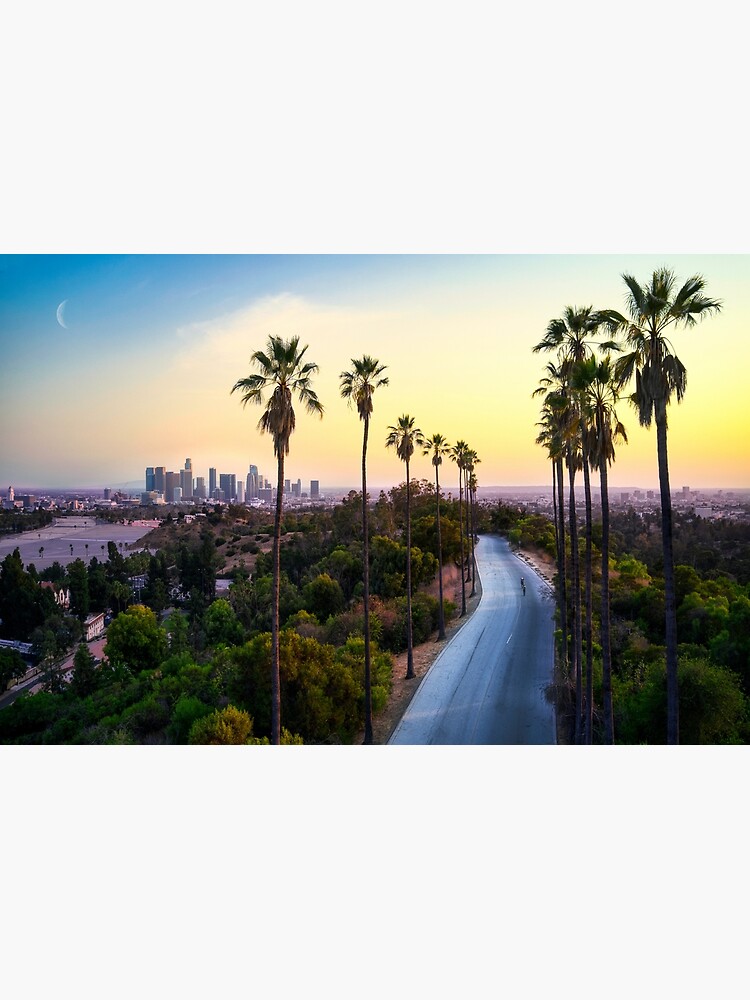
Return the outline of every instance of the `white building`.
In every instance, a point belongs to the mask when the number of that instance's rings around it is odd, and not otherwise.
[[[102,635],[104,631],[104,612],[89,614],[83,624],[84,640],[88,642]]]

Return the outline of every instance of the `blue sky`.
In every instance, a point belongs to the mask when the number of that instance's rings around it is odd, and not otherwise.
[[[689,369],[689,388],[684,405],[672,413],[672,472],[682,485],[750,486],[744,441],[750,435],[741,374],[750,359],[746,331],[750,322],[750,257],[739,255],[438,255],[37,255],[0,257],[0,344],[3,356],[2,391],[10,417],[0,429],[0,483],[44,486],[105,486],[140,480],[147,464],[179,469],[189,455],[199,476],[211,466],[243,477],[251,461],[270,477],[274,465],[270,440],[256,432],[258,412],[242,409],[229,388],[247,372],[251,353],[265,347],[268,335],[299,335],[320,370],[315,382],[326,412],[322,425],[300,416],[289,463],[290,478],[343,487],[357,482],[360,426],[339,396],[338,377],[354,357],[372,353],[387,365],[391,385],[378,396],[373,421],[370,473],[372,486],[387,487],[400,480],[402,469],[379,444],[401,412],[411,413],[423,431],[467,440],[482,457],[482,482],[489,486],[545,484],[549,475],[543,453],[534,444],[539,403],[531,398],[545,361],[530,350],[567,304],[624,309],[624,270],[645,281],[653,268],[668,263],[683,280],[696,271],[706,275],[708,293],[724,300],[723,314],[675,337],[675,348]],[[654,443],[623,402],[621,414],[631,442],[620,450],[612,475],[613,484],[650,487],[655,483]],[[416,463],[414,475],[431,478],[430,465]],[[62,302],[64,329],[56,318]]]

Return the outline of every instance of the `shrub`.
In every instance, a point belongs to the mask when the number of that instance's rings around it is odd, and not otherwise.
[[[253,722],[249,713],[230,704],[221,710],[215,710],[208,715],[195,721],[189,730],[188,739],[188,744],[215,745],[245,745],[252,734]]]

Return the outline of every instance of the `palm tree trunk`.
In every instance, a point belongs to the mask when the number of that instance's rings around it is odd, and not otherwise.
[[[602,652],[602,677],[604,720],[604,743],[610,745],[614,743],[614,729],[611,672],[611,650],[609,596],[609,514],[607,462],[603,457],[600,463],[600,480],[602,511],[602,560],[601,583],[601,630]]]
[[[665,590],[665,631],[666,653],[667,707],[667,744],[674,745],[679,744],[679,705],[677,639],[676,604],[672,534],[672,512],[668,465],[666,409],[662,407],[657,407],[656,416],[657,441],[661,504],[662,536]]]
[[[407,547],[407,569],[406,573],[407,581],[407,666],[406,679],[411,679],[415,677],[413,662],[412,612],[411,607],[411,541],[410,518],[410,493],[409,462],[406,461],[406,521],[407,535],[406,539]]]
[[[472,581],[471,590],[472,594],[476,594],[477,574],[477,555],[476,542],[478,537],[477,532],[477,489],[476,485],[471,492],[472,505],[471,510],[472,544],[471,549],[471,577]]]
[[[464,575],[465,556],[464,551],[463,526],[463,513],[462,502],[463,498],[462,471],[459,465],[459,518],[460,540],[460,566],[461,588],[461,617],[466,616],[466,601]]]
[[[443,602],[443,570],[441,532],[440,509],[440,499],[439,476],[438,466],[435,464],[436,491],[437,503],[436,511],[437,529],[437,539],[439,570],[439,634],[438,638],[442,640],[446,638]]]
[[[476,568],[475,541],[477,537],[476,512],[476,490],[474,487],[471,492],[472,500],[471,513],[472,511],[472,545],[471,549],[472,567],[472,588],[470,596],[474,596],[476,592]]]
[[[574,603],[574,626],[573,663],[576,691],[575,726],[574,740],[576,744],[580,744],[581,730],[581,672],[582,648],[580,573],[577,527],[575,491],[575,474],[574,459],[569,448],[568,455],[569,489],[569,523],[571,542],[572,580]]]
[[[558,559],[558,596],[560,611],[560,626],[562,634],[562,649],[563,671],[567,674],[569,661],[568,650],[567,592],[567,579],[564,488],[563,465],[562,456],[555,460],[558,497],[558,503],[557,510],[559,521],[558,533],[559,541],[557,553]]]
[[[284,458],[283,449],[280,449],[278,459],[277,493],[274,532],[273,561],[272,633],[272,699],[271,744],[280,745],[280,663],[279,640],[280,592],[280,545],[283,491],[284,481]]]
[[[369,417],[365,416],[364,423],[362,459],[362,515],[363,537],[363,584],[364,588],[363,601],[364,623],[365,665],[364,685],[365,689],[365,726],[364,745],[371,745],[373,741],[371,666],[369,609],[369,547],[366,460],[369,426]]]
[[[469,597],[474,596],[475,592],[474,584],[472,574],[473,550],[473,533],[471,529],[471,487],[467,479],[466,488],[466,521],[467,553],[466,582],[472,582],[472,589]]]
[[[585,528],[585,608],[586,622],[585,626],[586,638],[586,686],[584,704],[583,743],[592,744],[593,708],[593,647],[592,604],[592,510],[590,473],[587,453],[584,448],[583,465],[586,521]]]
[[[468,583],[471,579],[471,534],[470,529],[469,506],[470,502],[469,497],[469,487],[467,481],[465,487],[465,519],[466,517],[465,531],[467,543],[466,564],[464,568],[465,572],[465,581]]]

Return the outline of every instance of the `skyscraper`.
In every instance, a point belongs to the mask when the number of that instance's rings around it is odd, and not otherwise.
[[[244,487],[241,480],[236,483],[236,500],[238,504],[242,504],[244,501]]]
[[[209,484],[208,488],[209,496],[212,498],[217,487],[217,477],[216,468],[209,468]]]
[[[182,491],[182,495],[183,499],[192,497],[193,493],[192,463],[190,458],[186,458],[184,468],[180,473],[180,484]]]
[[[155,472],[154,467],[146,467],[145,474],[145,485],[147,493],[155,489]]]
[[[180,474],[172,471],[167,471],[165,475],[165,481],[164,498],[166,503],[172,503],[175,499],[175,491],[180,485]]]
[[[311,480],[310,491],[311,499],[319,499],[319,481],[315,480]]]
[[[260,486],[258,469],[256,465],[250,464],[246,482],[246,489],[245,491],[247,500],[258,498],[258,491]]]
[[[219,488],[223,491],[225,500],[232,501],[236,498],[236,474],[220,474],[219,479]]]
[[[154,490],[165,495],[166,491],[166,467],[155,467],[154,472]]]
[[[196,477],[193,497],[197,499],[205,500],[207,495],[206,492],[205,477]]]

